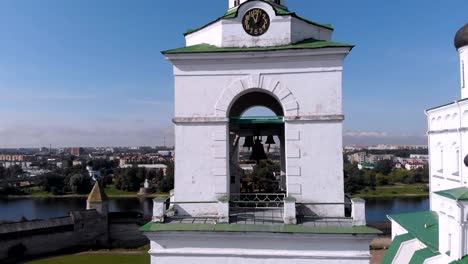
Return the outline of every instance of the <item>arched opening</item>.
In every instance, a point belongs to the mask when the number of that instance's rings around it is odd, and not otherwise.
[[[230,175],[231,219],[246,219],[247,215],[257,220],[261,218],[265,221],[265,215],[269,215],[268,220],[281,222],[283,201],[286,191],[285,151],[284,128],[284,112],[282,106],[276,98],[264,92],[253,91],[242,95],[233,102],[228,110],[229,124],[229,169]]]

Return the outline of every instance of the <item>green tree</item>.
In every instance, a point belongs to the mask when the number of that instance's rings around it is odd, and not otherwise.
[[[144,180],[140,178],[142,173],[140,171],[140,175],[136,175],[139,174],[139,168],[135,167],[130,167],[132,168],[127,168],[123,170],[120,170],[118,175],[116,176],[115,181],[115,185],[117,189],[127,191],[138,191],[140,187]]]
[[[381,160],[377,162],[375,167],[375,171],[384,175],[388,175],[391,173],[394,166],[394,164],[392,160]]]
[[[65,179],[66,178],[61,175],[54,173],[48,173],[44,175],[43,175],[41,179],[40,180],[40,186],[42,186],[43,190],[54,194],[62,194],[65,186]]]
[[[80,194],[86,194],[90,192],[92,187],[92,185],[91,178],[87,175],[79,174],[75,174],[70,177],[69,184],[70,188],[73,193]]]

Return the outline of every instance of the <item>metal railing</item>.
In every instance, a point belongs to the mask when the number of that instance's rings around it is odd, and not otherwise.
[[[230,195],[230,206],[233,207],[258,208],[280,208],[284,206],[284,202],[285,194],[279,193],[235,193]]]

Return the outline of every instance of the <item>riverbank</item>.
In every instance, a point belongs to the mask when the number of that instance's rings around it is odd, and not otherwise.
[[[87,198],[88,194],[81,195],[79,194],[74,194],[56,195],[43,191],[38,188],[34,188],[29,194],[21,195],[14,195],[0,196],[0,198]],[[156,193],[145,195],[139,195],[135,192],[130,192],[119,190],[113,185],[110,185],[105,188],[106,195],[110,198],[152,198],[164,196],[168,196],[168,193]]]
[[[429,197],[428,184],[407,184],[409,185],[401,184],[397,185],[387,186],[382,186],[376,187],[374,191],[369,187],[366,188],[353,195],[353,197],[364,198],[392,198],[415,197]]]

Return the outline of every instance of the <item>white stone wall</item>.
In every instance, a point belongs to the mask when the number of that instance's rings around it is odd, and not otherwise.
[[[464,147],[464,142],[468,142],[468,102],[460,101],[452,104],[428,111],[427,115],[428,119],[429,135],[429,151],[430,157],[429,161],[430,167],[430,186],[431,192],[455,188],[463,186],[467,186],[468,169],[463,162],[465,156],[468,155],[468,148]],[[431,195],[431,205],[433,197]]]
[[[169,59],[174,63],[175,85],[175,145],[177,153],[175,167],[175,201],[215,201],[221,195],[230,193],[229,185],[228,138],[228,121],[229,109],[239,96],[251,92],[263,92],[276,98],[281,105],[285,114],[287,192],[302,202],[343,202],[344,196],[342,158],[342,124],[343,120],[341,80],[342,76],[342,61],[350,49],[327,49],[308,51],[278,51],[270,53],[214,54],[169,55]],[[179,210],[189,214],[210,215],[215,213],[216,206],[206,205],[198,206],[180,205]],[[314,208],[325,216],[343,216],[342,205]]]
[[[242,264],[246,263],[265,264],[289,263],[293,264],[318,263],[369,263],[370,257],[368,248],[372,236],[338,235],[286,234],[260,233],[250,232],[246,233],[216,232],[186,232],[182,233],[172,232],[160,233],[149,233],[151,244],[150,254],[152,259],[152,263],[221,263]],[[189,260],[186,256],[190,256]]]

